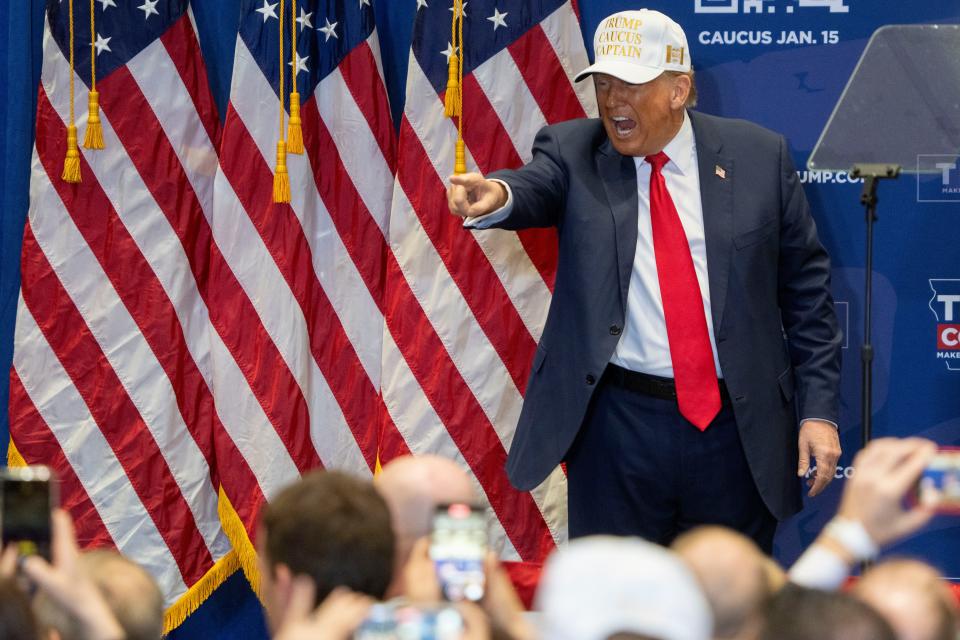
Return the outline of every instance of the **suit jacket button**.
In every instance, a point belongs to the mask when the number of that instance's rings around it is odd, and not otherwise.
[[[587,385],[591,386],[595,384],[596,380],[594,376],[591,374],[587,374],[585,380]]]
[[[622,330],[621,326],[615,325],[611,325],[609,328],[609,333],[612,335],[617,336],[621,334]]]

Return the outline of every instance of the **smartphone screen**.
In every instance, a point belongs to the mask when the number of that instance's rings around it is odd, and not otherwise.
[[[952,448],[944,448],[939,451],[924,470],[919,481],[917,491],[917,500],[921,505],[932,508],[941,513],[960,515],[960,449]]]
[[[450,605],[417,605],[400,602],[380,603],[373,605],[368,616],[353,635],[354,640],[460,640],[463,636],[464,622],[460,613]]]
[[[484,561],[487,549],[487,535],[483,509],[466,504],[457,503],[438,506],[434,516],[430,553],[434,562],[443,594],[446,599],[452,601],[468,600],[477,601],[483,597],[485,586]]]
[[[21,556],[38,554],[50,559],[51,527],[51,512],[56,503],[55,489],[49,468],[44,467],[23,467],[0,469],[0,528],[4,548],[9,544],[16,545]]]
[[[450,605],[433,605],[411,604],[403,602],[392,602],[373,605],[367,617],[353,635],[354,640],[459,640],[463,637],[464,625],[463,618],[458,611]]]

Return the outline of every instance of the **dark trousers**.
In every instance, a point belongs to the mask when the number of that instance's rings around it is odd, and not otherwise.
[[[604,376],[597,390],[577,438],[566,457],[568,479],[569,533],[571,538],[595,534],[637,536],[668,546],[678,534],[699,525],[712,524],[728,526],[752,538],[766,552],[771,553],[776,522],[759,495],[744,454],[732,409],[726,403],[708,428],[703,433],[680,415],[676,401],[657,398],[615,386]]]

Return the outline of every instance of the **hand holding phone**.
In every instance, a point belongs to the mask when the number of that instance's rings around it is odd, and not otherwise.
[[[439,505],[435,512],[429,554],[434,563],[444,599],[455,602],[463,600],[478,601],[483,598],[485,590],[485,579],[484,562],[487,551],[487,534],[483,508],[462,503]]]
[[[464,619],[459,611],[448,604],[436,604],[430,605],[393,602],[372,605],[366,619],[353,635],[354,640],[462,640],[465,628]]]
[[[50,468],[42,466],[0,468],[0,534],[4,548],[13,545],[20,556],[39,555],[49,560],[51,556],[51,516],[53,509],[58,506],[58,494],[56,482]]]
[[[943,514],[960,515],[960,448],[948,448],[940,448],[924,469],[917,486],[916,499],[919,504]]]

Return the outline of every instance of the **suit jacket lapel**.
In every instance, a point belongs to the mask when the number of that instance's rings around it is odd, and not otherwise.
[[[621,305],[626,310],[628,288],[637,245],[638,202],[636,168],[632,158],[620,155],[613,147],[609,140],[605,140],[599,148],[597,155],[597,166],[599,175],[604,186],[614,222]]]
[[[735,176],[733,160],[724,154],[721,140],[707,119],[693,111],[688,111],[695,136],[698,157],[700,188],[704,222],[709,284],[714,331],[719,340],[721,329],[732,258],[733,214],[733,181]]]

